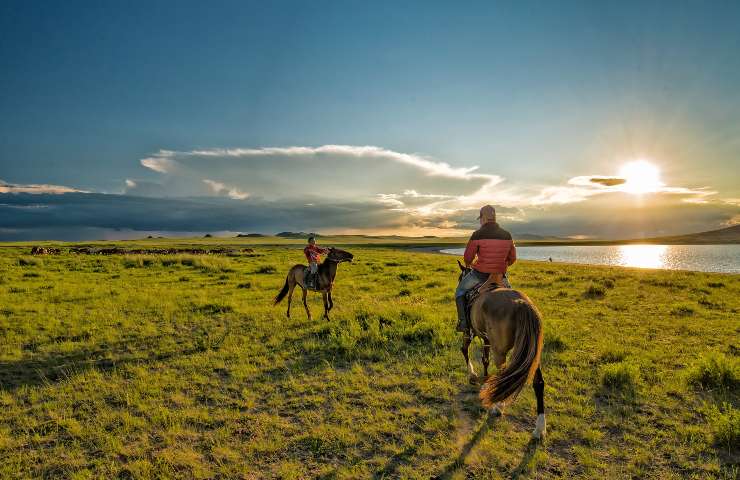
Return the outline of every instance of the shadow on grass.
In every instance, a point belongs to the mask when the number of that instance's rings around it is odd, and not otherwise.
[[[212,340],[175,338],[175,350],[161,351],[163,336],[154,336],[147,338],[140,338],[108,344],[90,346],[70,352],[52,352],[44,354],[36,354],[14,361],[0,361],[0,389],[13,391],[23,386],[35,386],[52,384],[93,369],[103,372],[108,372],[127,364],[157,361],[164,361],[218,349],[223,341],[223,337]],[[182,348],[176,348],[182,344]]]
[[[445,467],[443,471],[439,475],[432,477],[436,480],[443,480],[452,478],[455,472],[464,466],[467,458],[482,438],[500,418],[489,414],[481,424],[470,439],[465,443],[457,457]]]
[[[409,463],[418,450],[418,447],[414,445],[408,447],[401,452],[393,456],[383,469],[377,472],[373,475],[373,479],[375,480],[391,478],[396,478],[396,471],[402,464]]]
[[[519,464],[512,472],[510,478],[512,480],[520,478],[524,474],[528,473],[529,469],[529,464],[536,453],[541,443],[539,440],[532,438],[530,440],[525,448],[524,453],[521,460]]]

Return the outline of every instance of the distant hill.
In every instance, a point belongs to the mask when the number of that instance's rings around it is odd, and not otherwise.
[[[322,236],[316,233],[296,232],[292,232],[286,231],[288,232],[281,232],[276,234],[276,237],[287,238],[307,238],[311,236],[317,237],[317,238]]]
[[[630,241],[639,242],[678,244],[736,244],[740,243],[740,225],[735,225],[721,229],[703,232],[673,236],[657,237]]]
[[[525,233],[517,234],[515,233],[511,235],[516,240],[545,241],[543,240],[552,241],[566,241],[570,239],[561,237],[551,236],[547,236]]]

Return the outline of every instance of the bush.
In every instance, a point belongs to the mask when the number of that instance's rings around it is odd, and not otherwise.
[[[677,306],[671,310],[671,314],[677,316],[690,316],[694,314],[695,313],[694,309],[687,305],[681,305]]]
[[[398,278],[402,281],[412,281],[419,280],[420,278],[421,277],[415,274],[402,273],[398,275]]]
[[[640,370],[638,365],[628,362],[623,361],[616,363],[609,363],[600,367],[600,374],[602,386],[607,389],[613,392],[617,392],[631,396],[635,394],[640,384]]]
[[[712,353],[704,354],[688,371],[688,383],[694,386],[709,389],[723,389],[736,393],[740,386],[740,360],[718,353]]]
[[[210,303],[211,304],[207,304],[198,306],[194,306],[193,310],[200,313],[208,315],[223,313],[229,313],[233,312],[233,307],[226,305]]]
[[[600,299],[605,297],[606,291],[604,287],[593,284],[591,284],[586,290],[583,295],[585,298],[592,299]]]
[[[251,284],[250,282],[244,282],[246,283],[242,283],[238,284],[236,288],[239,289],[250,289],[252,285]]]
[[[627,351],[620,349],[609,349],[601,354],[599,358],[599,363],[615,363],[623,361],[627,356]]]
[[[707,285],[708,287],[713,288],[721,288],[725,287],[725,284],[722,282],[709,282]]]
[[[548,352],[559,352],[563,351],[567,349],[567,344],[562,338],[562,337],[549,331],[546,331],[544,337],[544,350]]]
[[[123,264],[125,268],[139,268],[146,267],[150,266],[154,264],[154,260],[152,258],[138,255],[134,255],[128,256],[129,255],[123,257]]]
[[[412,292],[408,289],[403,289],[399,291],[398,296],[410,296]]]
[[[20,266],[41,266],[43,265],[43,261],[41,259],[30,257],[22,257],[18,258],[17,263]]]
[[[272,274],[277,272],[276,267],[272,266],[273,265],[269,265],[267,266],[263,266],[257,269],[256,272],[258,274]]]
[[[736,448],[740,443],[740,411],[728,403],[724,403],[721,409],[715,406],[711,407],[707,415],[709,424],[713,435],[713,440],[716,445],[731,449]]]

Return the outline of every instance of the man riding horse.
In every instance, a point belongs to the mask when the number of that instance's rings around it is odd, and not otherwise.
[[[499,226],[496,222],[496,216],[494,206],[486,205],[480,209],[479,220],[481,227],[473,233],[468,242],[464,254],[465,267],[472,267],[466,275],[462,277],[455,292],[455,298],[458,316],[457,331],[468,334],[470,326],[466,311],[466,294],[481,283],[486,283],[511,288],[506,275],[507,268],[516,261],[516,250],[510,233]]]
[[[491,205],[481,207],[479,218],[481,226],[470,238],[464,254],[465,267],[460,263],[461,274],[456,292],[456,302],[459,320],[457,330],[464,333],[461,351],[468,368],[470,382],[477,384],[481,379],[477,376],[469,355],[469,348],[474,336],[483,339],[483,385],[479,395],[485,407],[490,408],[493,415],[501,415],[506,404],[512,401],[531,378],[537,402],[537,419],[533,435],[534,439],[541,439],[546,431],[544,399],[544,380],[540,366],[543,343],[543,323],[540,313],[525,293],[511,289],[506,276],[506,269],[516,261],[516,251],[510,234],[496,223],[495,210]],[[467,314],[467,291],[477,287],[477,294],[470,301],[470,319]],[[489,359],[492,355],[497,370],[495,374],[488,376]]]

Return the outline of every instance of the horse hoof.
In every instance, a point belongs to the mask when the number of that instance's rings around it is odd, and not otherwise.
[[[533,439],[537,440],[541,440],[545,437],[546,431],[546,423],[544,414],[540,414],[537,418],[536,425],[535,429],[533,430],[532,435]]]
[[[477,376],[477,375],[470,374],[468,378],[469,383],[472,385],[479,385],[480,382]]]
[[[490,414],[495,417],[499,417],[503,415],[503,411],[502,408],[499,407],[499,405],[494,405],[490,410]]]

